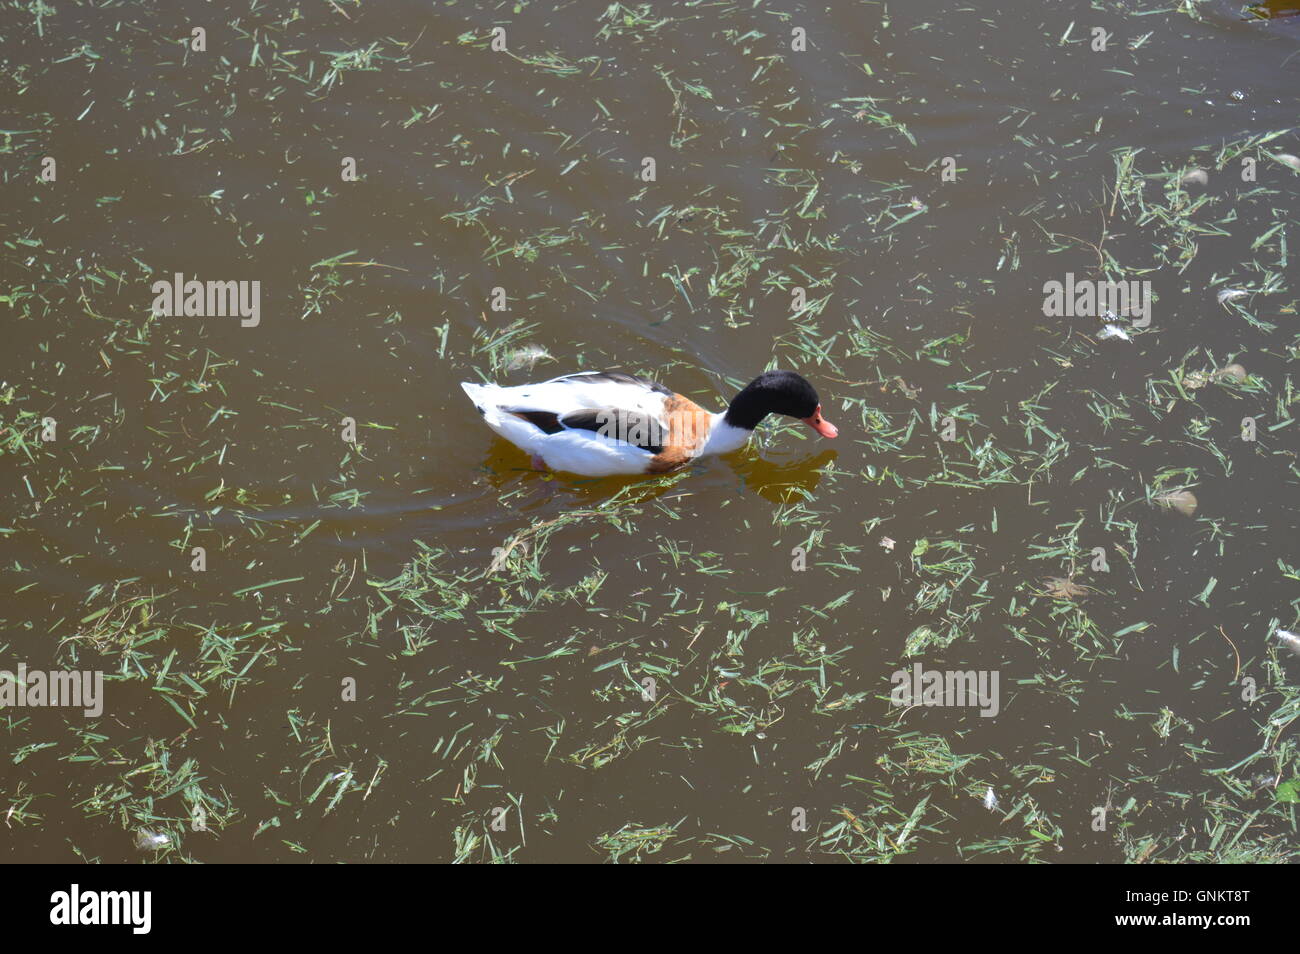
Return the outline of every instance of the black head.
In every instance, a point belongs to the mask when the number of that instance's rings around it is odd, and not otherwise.
[[[752,431],[768,414],[776,413],[793,417],[807,423],[824,437],[836,437],[837,430],[821,418],[821,403],[816,391],[803,377],[794,372],[777,370],[764,372],[747,385],[732,401],[724,419],[730,425]]]

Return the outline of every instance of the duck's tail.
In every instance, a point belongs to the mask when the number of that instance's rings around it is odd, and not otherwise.
[[[462,388],[481,415],[487,416],[489,405],[487,394],[496,386],[478,384],[467,382],[460,382]]]
[[[535,424],[502,406],[500,392],[506,390],[495,384],[477,384],[461,381],[461,386],[488,426],[499,435],[530,454],[540,453],[539,441],[547,435]]]

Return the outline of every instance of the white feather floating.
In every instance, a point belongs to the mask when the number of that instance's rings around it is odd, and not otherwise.
[[[1300,636],[1287,630],[1278,629],[1275,634],[1292,652],[1300,656]]]
[[[167,846],[171,840],[168,835],[141,828],[135,834],[135,845],[140,851],[158,850]]]

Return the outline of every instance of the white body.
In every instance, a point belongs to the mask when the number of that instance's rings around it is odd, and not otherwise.
[[[552,412],[559,417],[584,409],[614,408],[649,415],[667,432],[664,407],[668,396],[639,381],[584,380],[580,373],[543,382],[513,387],[466,383],[460,384],[492,430],[528,454],[541,458],[549,469],[597,477],[645,473],[653,457],[649,451],[587,429],[565,429],[553,434],[509,412],[521,410]],[[694,457],[730,452],[743,446],[753,432],[726,424],[722,414],[711,414],[707,436]]]

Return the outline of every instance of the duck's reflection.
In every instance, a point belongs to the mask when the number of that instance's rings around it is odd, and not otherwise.
[[[575,500],[596,503],[630,486],[643,487],[642,499],[654,499],[670,490],[688,476],[705,483],[726,483],[738,478],[742,492],[755,492],[771,503],[786,504],[816,490],[825,471],[838,457],[836,449],[824,448],[816,453],[784,453],[771,459],[761,457],[751,448],[712,459],[702,459],[684,470],[663,477],[621,476],[593,478],[564,473],[545,472],[534,470],[527,455],[502,438],[494,440],[480,469],[484,479],[499,494],[522,494],[529,498],[562,495]]]
[[[768,460],[751,453],[730,454],[725,458],[739,478],[743,489],[755,492],[770,502],[781,504],[789,503],[815,491],[824,473],[838,457],[838,451],[824,447],[819,452]]]

